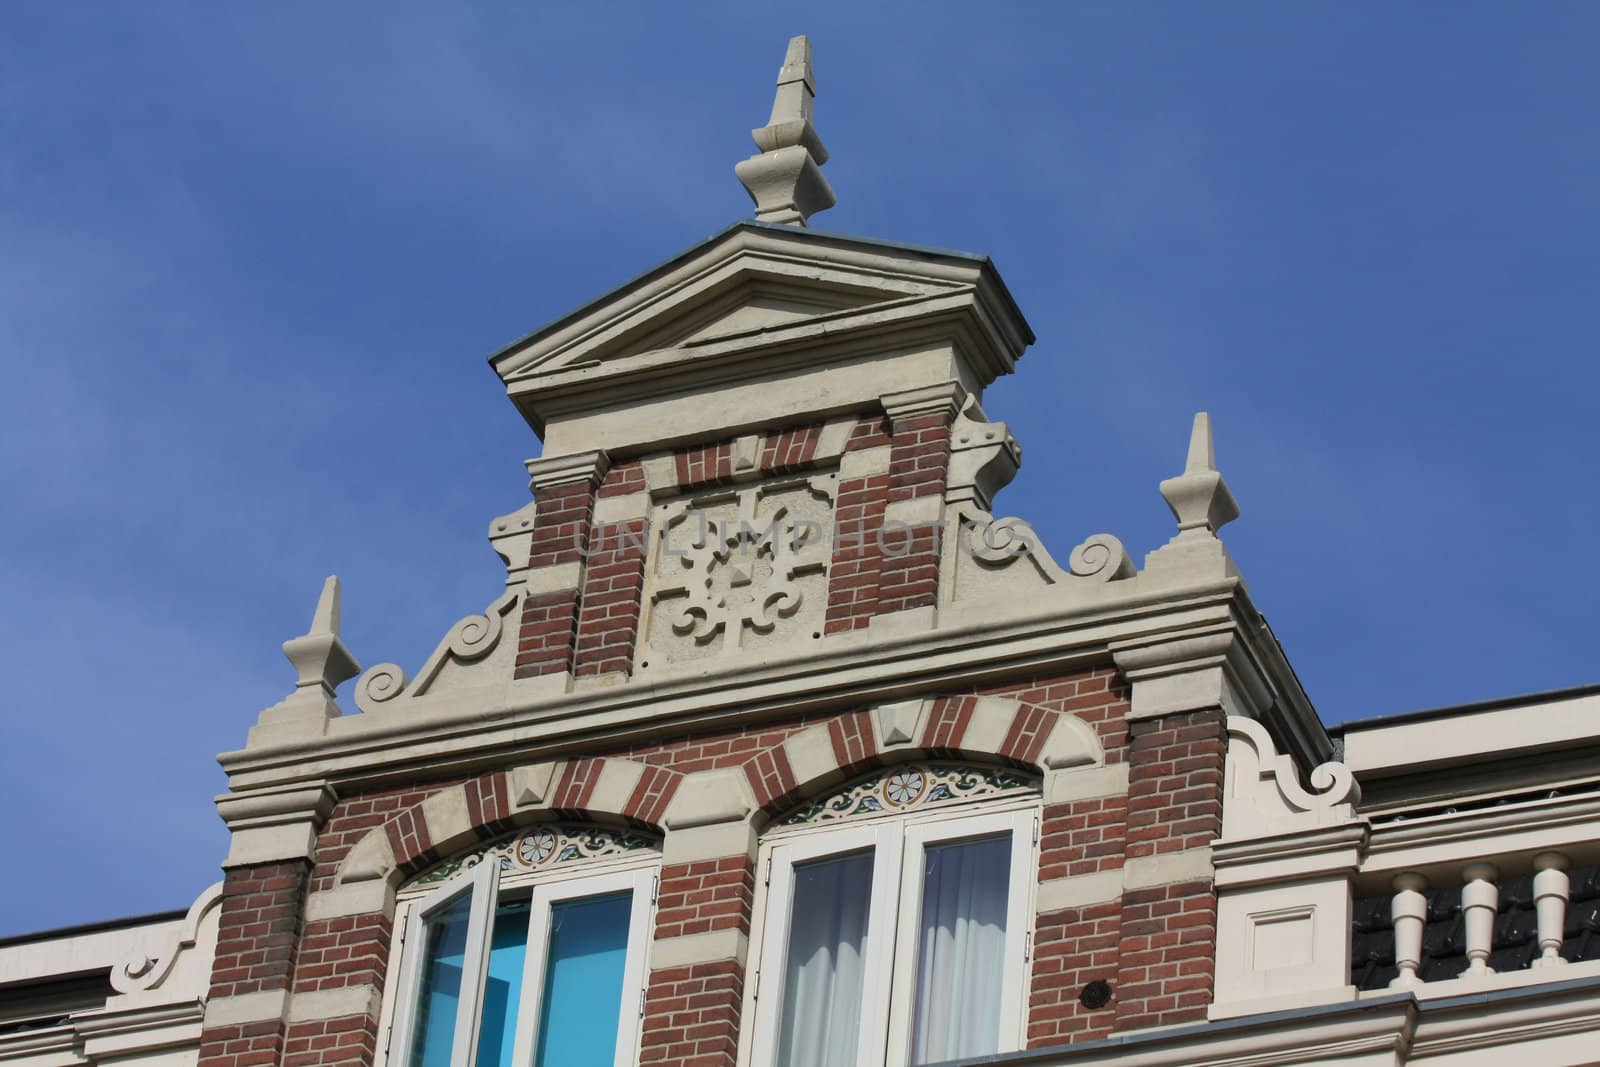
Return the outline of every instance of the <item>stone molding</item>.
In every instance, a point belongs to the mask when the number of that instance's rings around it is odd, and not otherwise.
[[[610,466],[610,458],[604,450],[588,450],[566,455],[543,456],[527,460],[525,464],[530,480],[530,489],[536,494],[545,490],[572,485],[598,486]]]
[[[1068,613],[1048,605],[1032,613],[1018,612],[1015,604],[968,604],[936,630],[895,633],[872,629],[833,635],[802,650],[809,671],[798,677],[787,659],[754,657],[653,675],[650,686],[627,685],[573,692],[540,684],[551,679],[500,680],[496,688],[430,693],[410,715],[348,716],[331,721],[327,735],[288,739],[219,756],[236,790],[296,780],[312,763],[329,776],[355,774],[376,766],[389,775],[403,773],[409,760],[419,766],[512,748],[535,755],[540,748],[567,747],[596,730],[637,740],[671,733],[686,715],[700,728],[771,720],[804,712],[874,704],[904,696],[914,678],[938,675],[951,688],[990,677],[998,665],[1012,672],[1072,673],[1100,661],[1126,637],[1152,631],[1151,608],[1160,607],[1164,632],[1175,635],[1233,627],[1244,591],[1231,581],[1218,589],[1199,588],[1179,599],[1164,591],[1152,602],[1118,593],[1099,607],[1092,601]]]
[[[225,793],[214,798],[218,811],[231,833],[229,853],[223,863],[224,868],[254,865],[313,857],[317,833],[337,799],[333,788],[325,782],[312,782]]]

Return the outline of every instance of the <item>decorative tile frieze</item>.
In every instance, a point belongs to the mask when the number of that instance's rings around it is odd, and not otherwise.
[[[885,768],[858,780],[827,796],[798,808],[777,822],[778,826],[794,826],[867,816],[899,813],[947,803],[993,796],[1038,792],[1040,785],[1039,777],[1015,769],[951,764],[916,764]]]
[[[447,860],[419,876],[408,888],[438,884],[485,861],[498,862],[505,873],[530,872],[546,869],[580,860],[597,858],[644,850],[660,850],[660,841],[653,836],[632,831],[608,829],[604,827],[543,824]]]

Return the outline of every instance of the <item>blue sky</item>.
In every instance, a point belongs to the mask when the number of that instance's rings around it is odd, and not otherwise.
[[[344,577],[346,638],[361,661],[419,665],[450,624],[493,598],[504,573],[483,537],[488,519],[527,500],[522,461],[538,449],[483,360],[500,345],[750,212],[732,172],[766,113],[788,35],[812,35],[836,207],[818,228],[992,254],[1040,339],[985,403],[1025,444],[1026,464],[998,510],[1031,518],[1061,557],[1088,533],[1113,531],[1139,559],[1173,532],[1156,484],[1181,469],[1191,413],[1212,411],[1221,465],[1244,511],[1225,539],[1327,721],[1598,681],[1597,628],[1595,308],[1600,307],[1597,6],[1450,3],[785,5],[35,4],[0,9],[0,488],[9,506],[0,530],[0,812],[14,874],[0,882],[0,934],[185,905],[216,876],[226,837],[210,801],[225,785],[215,761],[293,681],[278,645],[305,628],[323,575]]]

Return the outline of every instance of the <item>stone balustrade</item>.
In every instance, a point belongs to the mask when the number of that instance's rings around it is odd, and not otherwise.
[[[1560,851],[1546,851],[1532,858],[1532,873],[1506,879],[1497,863],[1477,859],[1459,868],[1459,885],[1437,885],[1422,873],[1407,871],[1393,876],[1387,909],[1388,929],[1381,924],[1381,898],[1356,901],[1352,967],[1353,983],[1362,988],[1414,988],[1427,982],[1458,978],[1483,978],[1502,971],[1558,967],[1577,960],[1600,959],[1600,866],[1569,873],[1569,857]],[[1577,908],[1573,907],[1577,880]]]

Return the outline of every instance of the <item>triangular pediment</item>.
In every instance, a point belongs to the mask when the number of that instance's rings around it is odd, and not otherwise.
[[[1032,338],[989,261],[980,257],[823,234],[787,226],[743,222],[539,330],[490,358],[525,417],[541,432],[550,413],[615,405],[665,391],[692,392],[700,382],[769,375],[784,361],[811,360],[821,364],[848,357],[849,339],[908,331],[939,321],[974,335],[965,345],[984,366],[975,376],[984,380],[1005,372]]]

